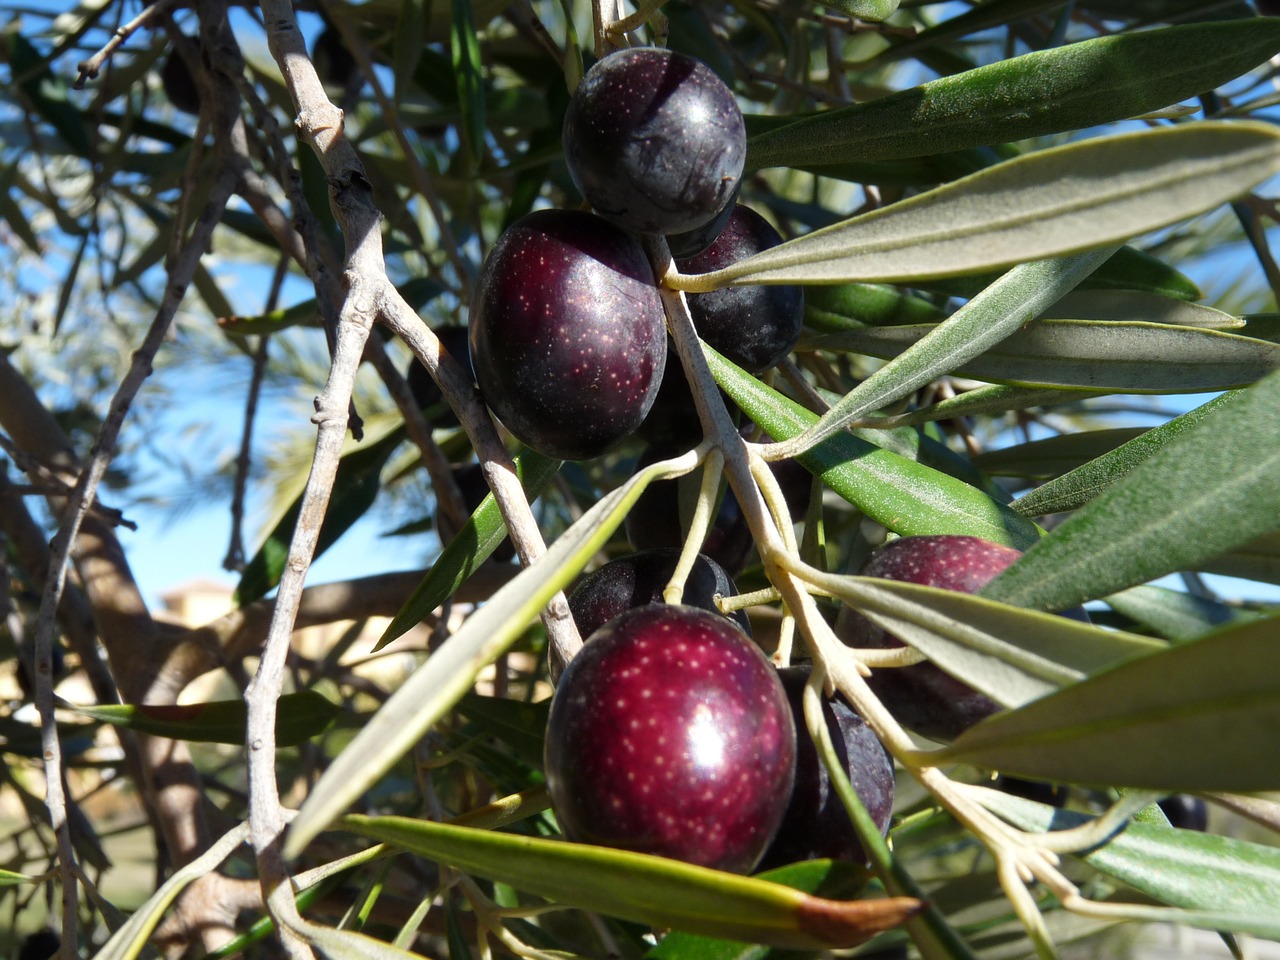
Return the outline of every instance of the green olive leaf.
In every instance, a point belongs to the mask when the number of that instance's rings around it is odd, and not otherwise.
[[[1271,743],[1280,720],[1280,644],[1275,643],[1280,617],[1275,616],[1218,630],[1201,638],[1119,665],[1010,712],[997,714],[971,728],[938,754],[940,762],[960,762],[1046,781],[1131,787],[1172,792],[1193,791],[1251,792],[1280,789],[1280,752],[1259,747]]]
[[[986,596],[1019,606],[1038,609],[1061,609],[1209,561],[1249,542],[1280,525],[1280,416],[1280,373],[1274,373],[1251,388],[1224,395],[1202,417],[1102,491],[1004,571],[981,592]]]
[[[1203,305],[1139,290],[1076,290],[1067,294],[1040,314],[1043,319],[1059,319],[1139,321],[1209,329],[1228,330],[1243,333],[1244,322],[1241,318]]]
[[[1280,887],[1280,849],[1231,837],[1133,822],[1103,845],[1074,855],[1095,869],[1161,901],[1187,910],[1171,912],[1148,911],[1135,919],[1188,923],[1213,929],[1228,929],[1270,938],[1280,938],[1280,911],[1273,892]],[[1041,832],[1074,828],[1090,820],[1086,814],[1058,809],[995,791],[983,804],[1020,829]]]
[[[243,699],[202,703],[161,705],[130,705],[120,704],[88,705],[66,704],[74,712],[109,724],[176,740],[244,745],[246,735],[247,707]],[[325,731],[342,711],[342,707],[315,691],[308,690],[283,695],[278,699],[276,725],[276,743],[282,747],[294,746]]]
[[[788,241],[711,273],[670,278],[672,284],[692,293],[732,284],[902,282],[1003,268],[1026,261],[1068,255],[1116,243],[1210,210],[1235,198],[1280,170],[1280,132],[1261,122],[1204,121],[1077,142],[1021,156],[924,193]]]
[[[1125,393],[1178,394],[1219,391],[1248,385],[1280,367],[1280,345],[1221,331],[1147,322],[1087,320],[1038,320],[970,358],[960,351],[948,370],[966,377],[1007,384]],[[898,358],[937,333],[945,324],[928,324],[850,330],[809,341],[814,348]]]
[[[1005,143],[1132,118],[1216,88],[1269,59],[1280,46],[1280,22],[1268,18],[1192,25],[1101,37],[1007,59],[876,99],[820,113],[754,137],[749,144],[748,165],[751,169],[920,156],[990,144]]]
[[[848,433],[839,433],[797,457],[798,461],[841,496],[892,531],[904,535],[915,533],[955,533],[972,535],[1024,549],[1040,537],[1037,527],[982,491],[948,475],[892,453]],[[704,354],[718,384],[748,416],[776,440],[786,440],[816,423],[819,417],[748,374],[703,343]]]
[[[1155,586],[1137,586],[1105,597],[1106,603],[1118,612],[1160,635],[1176,642],[1192,640],[1221,626],[1259,619],[1263,614],[1183,592]]]
[[[373,817],[350,815],[341,822],[346,829],[461,869],[563,903],[641,923],[731,939],[797,949],[817,949],[854,946],[885,930],[898,926],[920,909],[920,901],[908,898],[829,901],[783,885],[640,853],[557,840],[513,835],[403,817]]]
[[[494,552],[508,534],[495,498],[488,493],[464,526],[447,545],[408,600],[392,619],[373,648],[377,651],[401,636],[430,615]],[[560,469],[562,462],[525,448],[515,459],[517,473],[527,498],[531,501],[539,496]]]
[[[1026,516],[1039,516],[1076,509],[1098,495],[1225,401],[1224,394],[1160,426],[1144,431],[1111,451],[1097,455],[1090,461],[1038,487],[1014,502],[1013,509]]]
[[[1167,645],[1151,638],[1109,630],[1059,616],[1010,607],[967,594],[886,579],[813,573],[804,577],[839,598],[905,643],[922,651],[942,669],[982,691],[1002,705],[1016,707],[1124,661],[1162,651]]]
[[[1148,428],[1136,427],[1120,427],[1058,435],[1017,445],[984,451],[973,458],[974,465],[988,474],[1013,477],[1046,478],[1059,476],[1109,453],[1124,444],[1143,436]]]

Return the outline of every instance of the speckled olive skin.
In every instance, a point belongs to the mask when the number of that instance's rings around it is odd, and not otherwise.
[[[522,442],[546,456],[567,460],[590,459],[604,453],[630,435],[645,418],[660,383],[666,360],[665,316],[649,263],[638,240],[598,217],[582,211],[544,210],[525,215],[502,234],[481,269],[470,317],[470,354],[480,394],[503,424]]]
[[[827,858],[867,864],[867,859],[850,819],[805,726],[802,697],[810,669],[798,666],[779,670],[797,728],[797,754],[795,783],[789,804],[775,838],[757,868],[762,871],[798,861]],[[894,767],[890,755],[859,714],[841,699],[823,700],[823,714],[838,758],[856,792],[883,837],[891,821],[895,791]]]
[[[787,700],[774,668],[744,633],[722,616],[687,606],[649,605],[626,612],[591,637],[563,674],[549,715],[544,764],[552,806],[569,839],[649,853],[734,872],[749,872],[772,839],[786,807],[794,774],[795,730]]]
[[[776,365],[794,348],[802,330],[804,305],[802,287],[795,285],[745,285],[727,287],[707,293],[690,295],[688,300],[691,317],[700,336],[725,357],[752,373],[759,373]],[[676,261],[681,273],[695,274],[712,272],[782,243],[782,238],[769,222],[748,207],[738,204],[714,242],[700,255]]]
[[[717,216],[731,202],[741,178],[746,154],[745,125],[731,90],[706,66],[691,57],[660,48],[640,47],[615,52],[594,64],[572,95],[563,126],[564,155],[572,180],[595,211],[633,232],[669,234],[695,230]]]
[[[861,572],[865,576],[915,583],[965,593],[976,593],[1022,555],[1016,549],[971,536],[941,535],[902,537],[875,550]],[[949,742],[969,727],[1000,709],[994,701],[929,662],[906,667],[875,670],[868,682],[872,689],[902,724],[926,737]],[[857,613],[841,619],[844,642],[856,647],[884,648],[902,646],[901,642]]]
[[[589,636],[610,621],[628,610],[646,604],[663,602],[663,595],[678,562],[681,551],[677,548],[659,548],[630,554],[610,561],[581,579],[568,598],[570,611],[582,636]],[[686,580],[683,595],[683,604],[717,612],[715,597],[737,595],[737,588],[724,568],[710,558],[699,553]],[[739,609],[731,617],[749,636],[751,631],[746,611]]]

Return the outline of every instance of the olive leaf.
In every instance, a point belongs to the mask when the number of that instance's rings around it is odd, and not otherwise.
[[[1132,787],[1166,791],[1249,792],[1280,789],[1280,754],[1257,747],[1269,741],[1280,720],[1280,644],[1275,644],[1280,616],[1225,627],[1201,638],[1111,668],[1010,712],[994,715],[966,731],[952,745],[938,752],[939,762],[961,762],[1047,781]]]
[[[911,281],[1011,266],[1026,261],[1072,254],[1115,243],[1201,213],[1237,197],[1280,170],[1280,132],[1260,122],[1206,122],[1153,129],[1069,144],[1018,157],[927,192],[796,238],[708,274],[672,278],[672,284],[695,293],[733,284],[774,283],[828,284],[855,281]]]
[[[749,142],[748,165],[752,169],[778,165],[788,166],[921,156],[988,144],[1005,143],[1132,118],[1211,90],[1270,58],[1280,46],[1280,22],[1255,18],[1234,22],[1193,25],[1101,37],[1004,60],[873,100],[820,113],[756,136]]]

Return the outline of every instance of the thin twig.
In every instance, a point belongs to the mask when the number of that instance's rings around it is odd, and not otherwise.
[[[152,18],[168,9],[174,0],[159,0],[146,7],[132,20],[115,30],[109,41],[93,56],[77,65],[78,76],[73,85],[73,89],[79,90],[84,89],[87,80],[96,79],[103,65],[114,53],[117,48],[136,31],[149,23]]]
[[[235,475],[232,501],[230,542],[222,566],[229,571],[237,571],[243,568],[245,558],[243,527],[248,480],[252,459],[252,440],[257,408],[268,359],[269,336],[258,337],[254,348],[250,380],[246,397],[241,440],[235,463]],[[278,261],[266,303],[267,312],[276,309],[283,282],[287,274],[287,259],[283,255]]]

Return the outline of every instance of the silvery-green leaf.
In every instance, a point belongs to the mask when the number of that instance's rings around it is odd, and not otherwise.
[[[1250,388],[1225,395],[1204,416],[1104,490],[1035,545],[982,591],[987,596],[1020,606],[1039,609],[1060,609],[1146,582],[1175,571],[1195,568],[1280,527],[1280,406],[1280,373],[1275,373]]]
[[[1100,37],[996,62],[870,101],[829,110],[751,138],[747,164],[753,169],[778,165],[789,166],[922,156],[989,144],[1005,143],[1132,118],[1211,90],[1266,61],[1280,46],[1280,24],[1273,19],[1253,19],[1239,22],[1196,25]]]
[[[1280,850],[1274,847],[1213,834],[1134,822],[1100,846],[1076,855],[1097,870],[1155,898],[1189,911],[1137,913],[1134,919],[1161,920],[1243,932],[1280,939],[1280,910],[1273,892],[1280,887]],[[983,804],[1021,829],[1039,832],[1077,827],[1090,819],[1085,814],[1053,808],[1021,798],[993,793]]]
[[[885,579],[815,574],[805,578],[840,598],[900,640],[922,651],[947,672],[972,685],[1005,706],[1018,706],[1118,663],[1164,650],[1166,643],[1133,634],[1104,630],[1077,620],[1010,607],[967,594]]]
[[[968,360],[961,353],[947,371],[992,382],[1031,386],[1075,388],[1107,392],[1174,394],[1219,391],[1247,385],[1280,368],[1280,345],[1215,330],[1126,321],[1038,320]],[[863,353],[883,357],[898,357],[935,332],[942,325],[907,325],[851,330],[810,341],[816,348]]]
[[[1140,321],[1210,329],[1227,330],[1243,333],[1244,320],[1230,314],[1199,304],[1142,291],[1112,290],[1076,290],[1067,294],[1041,313],[1041,317],[1049,319]]]
[[[1280,724],[1280,616],[1223,628],[1202,638],[1127,662],[1011,711],[995,715],[972,727],[937,755],[942,762],[961,762],[1052,782],[1121,786],[1172,792],[1187,791],[1253,792],[1280,789],[1280,752],[1269,747]]]
[[[712,273],[672,280],[679,288],[697,293],[735,283],[834,283],[915,280],[996,269],[1031,260],[1062,256],[1113,244],[1213,209],[1280,171],[1280,132],[1263,123],[1205,121],[1077,142],[1018,157],[936,189],[793,239]]]
[[[924,326],[887,327],[884,332],[929,330],[837,402],[814,425],[786,446],[797,452],[820,442],[856,419],[862,418],[963,365],[967,361],[979,362],[982,355],[994,349],[1078,283],[1114,252],[1106,249],[1072,257],[1026,263],[1014,267],[941,323]],[[853,330],[833,336],[859,338],[863,331]],[[882,328],[871,328],[871,336]]]

